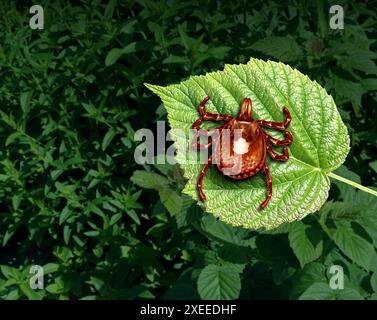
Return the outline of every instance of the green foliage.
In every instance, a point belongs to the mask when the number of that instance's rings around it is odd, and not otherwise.
[[[5,1],[0,6],[0,242],[0,299],[189,299],[212,298],[269,299],[376,299],[376,269],[373,263],[377,245],[376,199],[341,183],[331,184],[328,200],[319,212],[292,224],[284,224],[272,231],[257,232],[231,226],[206,213],[182,192],[186,182],[178,165],[136,165],[134,159],[134,130],[141,128],[155,128],[155,120],[166,120],[166,112],[159,99],[142,85],[145,81],[163,86],[179,82],[191,76],[222,69],[225,64],[247,63],[250,56],[264,60],[281,60],[316,81],[332,95],[350,135],[351,149],[345,163],[336,173],[367,186],[377,186],[376,166],[377,116],[374,107],[377,103],[376,40],[377,15],[370,5],[343,1],[347,8],[344,31],[327,29],[329,2],[309,2],[269,3],[257,1],[231,2],[159,1],[96,1],[75,5],[60,1],[42,2],[46,16],[44,30],[30,30],[28,8]],[[333,265],[343,266],[345,273],[344,291],[329,291],[329,268]],[[30,290],[30,265],[43,265],[45,272],[45,290]],[[272,37],[286,38],[290,49],[276,50],[276,43],[264,41]]]
[[[308,263],[312,262],[320,257],[323,251],[323,241],[320,241],[314,245],[309,237],[309,226],[304,224],[301,222],[295,222],[290,225],[290,230],[288,236],[291,247],[296,256],[300,263],[301,267],[303,267]]]
[[[241,287],[240,272],[234,265],[225,266],[215,265],[207,265],[201,272],[198,279],[198,290],[201,298],[208,300],[225,299],[225,300],[238,298]]]
[[[333,290],[330,288],[328,284],[322,283],[314,283],[300,296],[300,300],[363,300],[363,298],[357,291],[353,289]]]
[[[277,58],[279,60],[288,62],[295,61],[302,59],[303,51],[301,47],[297,43],[295,39],[291,37],[280,37],[270,36],[272,37],[267,37],[254,43],[253,49],[264,53],[270,56]]]

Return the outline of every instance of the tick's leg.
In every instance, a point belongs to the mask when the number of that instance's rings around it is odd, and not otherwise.
[[[192,124],[191,128],[197,130],[201,130],[200,125],[203,121],[203,120],[204,119],[200,118],[198,119]]]
[[[208,170],[210,165],[212,164],[212,154],[208,159],[207,163],[205,165],[200,173],[197,184],[198,189],[200,197],[202,201],[206,201],[206,197],[203,192],[202,189],[202,182],[203,178]]]
[[[213,142],[218,136],[220,132],[227,124],[224,124],[218,127],[213,129],[207,130],[200,128],[200,125],[202,121],[202,119],[198,119],[192,126],[192,130],[193,129],[197,130],[193,138],[192,143],[193,148],[198,150],[201,149],[207,149],[211,146]],[[210,141],[206,144],[202,144],[198,143],[198,139],[201,135],[205,135],[203,136],[211,137],[211,141]]]
[[[213,141],[211,141],[204,145],[199,143],[198,144],[198,139],[200,136],[201,135],[207,136],[207,138],[210,134],[210,131],[200,128],[200,124],[201,124],[203,120],[200,118],[192,124],[192,129],[197,130],[197,131],[194,136],[192,142],[192,146],[193,148],[198,150],[201,149],[207,149],[211,146],[212,142]]]
[[[283,131],[283,132],[286,136],[286,138],[282,140],[276,139],[264,132],[265,137],[267,141],[271,142],[274,146],[279,146],[291,144],[293,140],[293,138],[290,132],[286,130]]]
[[[264,163],[264,167],[263,168],[266,175],[267,179],[268,192],[264,201],[260,204],[259,208],[261,209],[265,208],[269,201],[272,195],[272,182],[271,177],[267,163]]]
[[[267,142],[266,147],[267,151],[271,158],[278,161],[287,161],[289,159],[288,148],[286,147],[283,148],[283,153],[285,154],[281,155],[277,154],[275,151],[274,152],[272,148]]]
[[[199,106],[200,118],[198,119],[192,124],[191,129],[200,130],[204,130],[200,128],[201,123],[202,125],[203,120],[221,121],[223,120],[228,121],[233,119],[231,116],[214,113],[206,112],[205,110],[205,106],[206,102],[210,99],[208,95],[200,104]],[[221,128],[224,126],[222,124]]]
[[[200,135],[204,135],[208,137],[209,137],[209,132],[205,130],[201,129],[201,130],[197,132],[194,136],[192,140],[192,147],[195,149],[200,150],[207,149],[212,145],[213,141],[212,138],[208,143],[204,144],[198,143],[198,137],[199,139]]]
[[[208,112],[205,111],[205,106],[206,102],[211,98],[208,96],[206,96],[200,104],[199,106],[199,110],[201,117],[205,120],[219,121],[224,120],[231,120],[232,118],[231,116],[227,115],[216,114]]]
[[[289,125],[291,121],[291,116],[289,111],[287,107],[283,107],[283,111],[285,115],[285,122],[275,122],[271,121],[259,120],[257,121],[260,125],[276,129],[281,130],[285,130]]]

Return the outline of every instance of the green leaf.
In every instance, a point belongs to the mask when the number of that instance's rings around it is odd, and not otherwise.
[[[309,227],[301,222],[294,222],[291,226],[288,237],[289,237],[290,246],[298,259],[302,268],[308,263],[316,259],[321,255],[322,251],[322,243],[319,243],[315,248],[314,246],[308,237],[306,230]]]
[[[364,297],[354,288],[345,288],[342,290],[337,290],[336,295],[337,293],[337,300],[364,300]]]
[[[293,117],[289,129],[295,139],[289,147],[290,158],[286,163],[268,160],[273,184],[273,196],[264,210],[257,210],[266,195],[266,179],[263,173],[246,180],[232,180],[224,176],[212,165],[203,180],[203,190],[207,197],[205,209],[227,223],[252,229],[273,229],[283,223],[298,220],[318,210],[327,199],[330,183],[327,174],[341,165],[349,151],[349,136],[333,100],[319,84],[288,66],[281,63],[251,59],[247,65],[226,65],[224,71],[208,73],[204,76],[194,76],[179,84],[164,87],[146,84],[148,88],[160,96],[168,113],[168,117],[177,151],[176,159],[184,170],[184,174],[188,181],[183,192],[198,200],[197,178],[204,165],[199,163],[192,163],[192,155],[188,147],[191,143],[190,130],[191,126],[199,117],[198,106],[205,96],[212,96],[206,108],[210,112],[238,116],[241,101],[247,96],[253,100],[253,116],[257,119],[263,119],[275,121],[283,121],[282,106],[287,105]]]
[[[126,209],[126,212],[130,218],[134,220],[139,226],[140,224],[140,220],[136,212],[134,212],[136,211],[132,209],[128,209],[127,211]]]
[[[363,88],[369,91],[376,91],[377,89],[377,79],[375,78],[366,78],[361,81]]]
[[[199,298],[196,286],[196,282],[193,278],[196,270],[191,268],[184,270],[178,279],[168,291],[164,294],[164,299],[172,300],[176,300],[199,299]]]
[[[41,300],[42,298],[42,297],[41,293],[30,288],[29,284],[28,283],[26,284],[21,284],[20,287],[21,291],[26,295],[29,300]]]
[[[201,218],[201,227],[203,232],[210,238],[221,243],[230,244],[235,244],[241,246],[254,246],[254,239],[247,239],[248,233],[245,229],[237,228],[232,227],[221,221],[216,220],[213,216],[206,215]]]
[[[59,265],[55,263],[49,263],[43,266],[43,268],[44,274],[48,274],[56,272],[59,268]]]
[[[104,152],[109,145],[115,136],[116,134],[115,130],[112,128],[111,127],[104,137],[102,143],[102,149]]]
[[[377,272],[374,272],[370,279],[371,285],[372,288],[375,293],[377,293]]]
[[[336,292],[330,288],[329,284],[323,283],[313,283],[299,298],[299,300],[335,300],[336,296]]]
[[[377,161],[372,161],[374,162],[370,162],[369,165],[374,171],[375,172],[377,173]]]
[[[160,199],[162,203],[166,208],[171,215],[175,217],[177,224],[178,228],[184,227],[191,222],[192,215],[190,215],[188,211],[192,204],[192,199],[185,194],[181,195],[171,188],[167,187],[162,187],[159,192]]]
[[[136,170],[133,174],[131,178],[131,181],[141,187],[151,189],[155,189],[157,190],[162,187],[168,184],[169,182],[165,177],[156,173],[138,170]]]
[[[321,283],[314,283],[300,296],[299,300],[364,300],[360,293],[354,289],[350,288],[345,288],[341,290],[334,290],[330,288],[329,284]]]
[[[13,289],[15,290],[10,291],[5,298],[5,300],[18,300],[20,297],[20,293],[18,289]]]
[[[252,44],[251,49],[259,51],[283,61],[287,62],[292,61],[298,60],[303,57],[303,52],[301,48],[297,43],[295,39],[291,37],[286,37],[272,36],[258,41]]]
[[[189,59],[187,57],[183,57],[172,55],[170,55],[161,62],[164,64],[185,64],[189,62]]]
[[[233,267],[229,264],[222,266],[212,264],[205,267],[201,272],[198,279],[198,290],[199,294],[202,299],[211,300],[220,300],[238,299],[241,287],[240,274],[236,271],[239,269]]]
[[[377,54],[375,52],[363,49],[353,48],[344,59],[344,62],[354,69],[362,71],[367,74],[369,75],[373,75],[377,74],[377,67],[373,60],[377,58]]]
[[[355,193],[355,189],[349,185],[343,183],[337,180],[334,180],[334,184],[339,188],[341,195],[344,201],[348,202],[352,202]],[[335,170],[334,173],[357,183],[361,183],[361,181],[360,176],[349,170],[346,166],[342,165],[342,166]]]
[[[120,213],[118,213],[116,214],[111,217],[109,225],[111,226],[115,224],[122,218],[122,214]]]
[[[22,275],[21,275],[20,271],[19,271],[15,268],[4,265],[1,265],[0,268],[0,270],[3,276],[8,279],[17,279],[17,280],[21,279]]]
[[[180,195],[175,191],[172,189],[168,187],[164,187],[159,190],[159,193],[161,201],[166,208],[172,216],[174,216],[181,210],[182,204],[182,199]]]
[[[11,224],[8,227],[8,228],[4,235],[3,240],[3,246],[5,246],[12,237],[16,231],[17,229],[17,225]]]
[[[65,225],[63,229],[63,238],[65,243],[68,244],[69,242],[70,236],[71,238],[72,229],[69,225]]]
[[[372,244],[356,233],[349,222],[341,221],[336,221],[336,230],[333,236],[334,241],[342,252],[353,261],[360,266],[364,268],[369,271],[374,269],[376,267],[377,259],[377,255]]]
[[[20,104],[23,112],[26,114],[29,112],[30,106],[30,101],[33,94],[33,90],[29,90],[31,91],[28,91],[21,93],[20,98]]]
[[[325,266],[321,263],[317,262],[313,262],[304,266],[304,267],[299,273],[292,289],[290,293],[294,299],[301,295],[304,291],[314,283],[328,283],[325,274],[326,270]]]
[[[331,216],[336,219],[348,219],[360,224],[369,235],[376,249],[377,247],[377,218],[376,214],[377,210],[377,198],[367,193],[356,190],[349,185],[337,184],[340,189],[342,197],[344,201],[340,202],[329,202],[326,206],[326,210],[331,208]]]
[[[132,53],[136,51],[136,42],[132,42],[125,47],[123,48],[115,48],[111,49],[109,53],[107,55],[105,60],[105,64],[107,67],[112,65],[118,61],[121,57],[122,56],[126,54]]]
[[[73,214],[73,212],[67,205],[62,211],[59,217],[59,225],[62,225],[64,222],[65,221]]]
[[[15,132],[14,132],[8,136],[5,142],[5,145],[8,146],[13,143],[14,143],[19,139],[21,140],[24,136],[21,132],[17,131]]]
[[[350,81],[342,78],[332,74],[334,88],[337,96],[341,97],[346,99],[352,103],[355,111],[358,112],[361,102],[362,95],[366,92],[363,87],[360,83]]]
[[[194,206],[191,197],[189,197],[185,195],[182,195],[186,198],[182,199],[182,205],[180,209],[177,213],[175,217],[178,228],[184,227],[189,225],[197,220],[201,218],[203,212],[202,211],[199,206],[198,207],[195,203]]]
[[[117,6],[117,0],[110,0],[107,5],[104,13],[104,17],[109,18],[111,18],[113,15],[113,13],[115,9]]]
[[[50,293],[55,294],[59,294],[62,290],[62,288],[57,284],[54,283],[49,285],[46,288],[46,290]]]

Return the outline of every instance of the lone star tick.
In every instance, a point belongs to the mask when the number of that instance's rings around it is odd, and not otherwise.
[[[287,107],[283,107],[285,118],[285,122],[277,122],[262,120],[254,120],[252,116],[252,103],[250,98],[244,98],[241,104],[240,112],[237,117],[232,117],[228,115],[216,114],[205,111],[205,105],[210,98],[208,95],[199,105],[200,118],[195,121],[192,125],[192,129],[198,130],[192,142],[193,147],[198,150],[201,149],[207,149],[213,144],[213,153],[208,159],[198,178],[197,185],[198,191],[201,199],[205,201],[206,197],[202,189],[202,184],[203,178],[212,163],[215,163],[220,171],[225,175],[232,179],[241,180],[254,176],[263,168],[267,178],[267,183],[268,191],[264,201],[260,205],[260,209],[266,207],[272,195],[272,181],[268,166],[266,162],[266,152],[273,159],[279,161],[287,161],[289,157],[287,145],[291,144],[293,140],[291,133],[287,129],[291,121],[291,116]],[[225,123],[214,129],[208,130],[200,128],[200,124],[204,121],[225,121]],[[272,137],[261,128],[266,127],[282,131],[286,139],[280,140]],[[200,135],[204,135],[212,139],[206,144],[201,144],[197,141]],[[272,148],[270,144],[277,146],[284,146],[282,155],[277,154]],[[216,133],[215,137],[212,136]]]

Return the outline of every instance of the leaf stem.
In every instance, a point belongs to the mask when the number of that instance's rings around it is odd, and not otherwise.
[[[375,196],[377,196],[377,191],[366,187],[359,184],[355,182],[345,178],[337,175],[332,172],[331,172],[327,174],[327,175],[332,178],[338,180],[354,187],[359,189],[363,191],[371,194]]]

